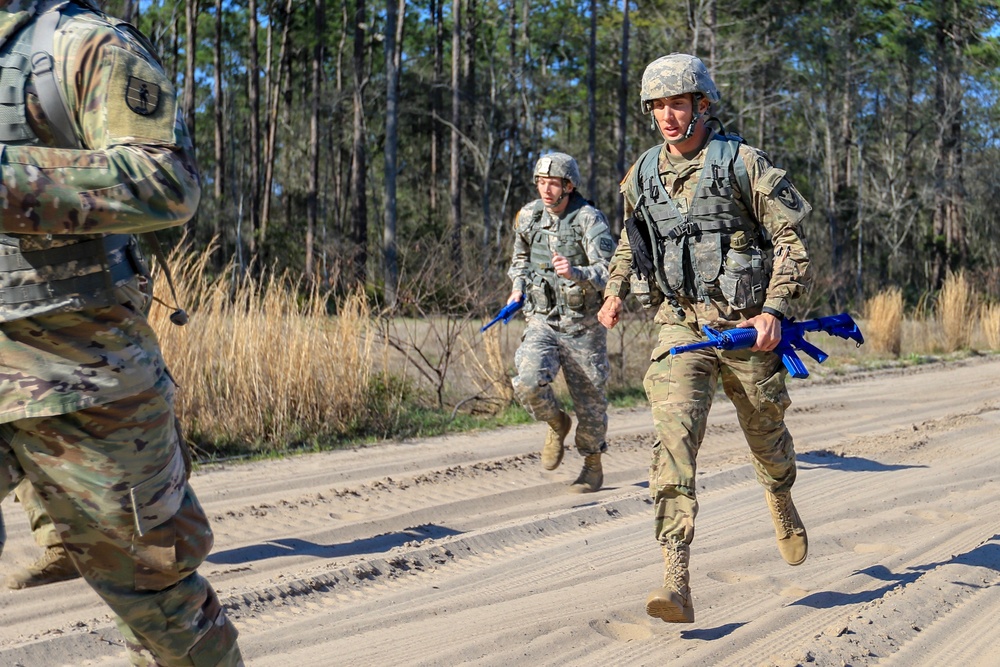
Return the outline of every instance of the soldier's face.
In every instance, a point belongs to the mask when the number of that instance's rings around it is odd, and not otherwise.
[[[568,205],[568,200],[565,196],[569,194],[573,189],[573,185],[557,177],[547,177],[539,176],[536,180],[536,186],[540,197],[546,207],[558,213]]]
[[[655,99],[652,103],[652,111],[658,128],[665,140],[678,140],[685,134],[694,114],[693,97],[690,93],[666,98]]]

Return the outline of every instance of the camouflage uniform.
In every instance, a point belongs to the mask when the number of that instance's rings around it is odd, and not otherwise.
[[[513,283],[512,290],[525,293],[527,326],[514,360],[518,372],[513,381],[514,392],[526,410],[537,420],[552,423],[562,411],[551,384],[562,367],[579,421],[575,437],[576,449],[584,456],[604,451],[607,425],[607,403],[604,388],[609,372],[605,329],[595,320],[607,274],[607,263],[615,247],[604,215],[574,190],[565,212],[558,219],[541,205],[541,199],[528,204],[517,213],[512,261],[508,274]],[[572,280],[556,276],[551,260],[553,250],[570,259],[574,268]]]
[[[0,225],[0,292],[5,296],[0,306],[0,501],[24,478],[28,478],[81,574],[115,613],[133,665],[242,665],[234,630],[209,583],[195,571],[213,546],[208,520],[186,480],[185,461],[178,440],[173,409],[174,386],[144,312],[148,305],[143,264],[129,235],[182,224],[194,215],[200,196],[199,179],[171,84],[136,31],[81,5],[66,4],[51,44],[53,67],[79,149],[56,148],[56,131],[36,94],[25,95],[23,105],[8,113],[21,114],[22,141],[7,139],[0,160]],[[25,0],[7,3],[0,13],[0,55],[19,44],[18,31],[42,24],[52,7]]]
[[[725,392],[736,408],[739,422],[750,448],[758,480],[771,492],[785,492],[792,486],[796,473],[793,441],[782,419],[790,401],[785,386],[786,373],[778,355],[768,352],[702,350],[675,356],[669,354],[670,347],[705,340],[701,326],[727,329],[764,311],[781,316],[806,287],[809,260],[799,225],[811,209],[780,170],[774,167],[764,152],[739,142],[736,152],[746,171],[744,179],[731,172],[709,190],[726,193],[736,208],[730,213],[742,229],[731,234],[701,233],[677,238],[679,265],[663,267],[664,252],[656,281],[636,281],[628,232],[623,234],[610,264],[605,296],[626,297],[633,284],[640,285],[644,298],[651,293],[663,300],[654,318],[662,327],[643,383],[651,406],[658,440],[652,454],[649,489],[655,504],[655,538],[662,544],[692,542],[697,507],[695,478],[697,454],[705,434],[708,413],[720,378]],[[666,144],[648,154],[658,173],[661,189],[680,213],[692,211],[694,198],[710,196],[698,188],[710,144],[725,140],[711,131],[699,152],[688,160],[669,154]],[[725,288],[738,237],[742,243],[750,239],[756,252],[763,247],[772,267],[766,289],[739,310],[733,305],[733,291]],[[644,191],[638,161],[622,181],[626,220],[632,216]],[[722,242],[721,247],[701,243],[713,236]],[[671,286],[678,274],[686,278]]]

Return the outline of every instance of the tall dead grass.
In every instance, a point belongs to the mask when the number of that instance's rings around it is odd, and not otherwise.
[[[287,274],[271,275],[259,282],[241,279],[232,266],[221,276],[208,278],[209,251],[195,257],[176,252],[170,260],[180,303],[190,309],[190,322],[182,328],[169,323],[170,309],[155,303],[149,318],[159,338],[169,367],[181,388],[177,396],[177,410],[186,431],[201,441],[280,449],[294,442],[319,436],[347,434],[385,415],[374,392],[391,384],[378,381],[385,348],[376,344],[369,309],[362,294],[345,298],[336,316],[327,315],[328,295],[315,289],[305,292]],[[162,274],[156,283],[156,293],[162,301],[173,303]]]
[[[903,315],[903,298],[901,289],[897,287],[890,287],[880,292],[867,301],[864,309],[866,324],[864,333],[866,342],[876,353],[887,354],[898,357],[901,351]]]
[[[943,351],[948,352],[969,348],[975,323],[976,307],[976,295],[963,270],[958,272],[949,272],[938,295],[935,313]]]
[[[983,305],[980,312],[980,323],[983,336],[990,350],[1000,350],[1000,303],[993,303],[995,304]]]

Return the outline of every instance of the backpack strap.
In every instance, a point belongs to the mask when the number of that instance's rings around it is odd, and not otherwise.
[[[37,18],[32,43],[31,69],[39,102],[48,121],[50,128],[60,148],[82,148],[74,130],[71,118],[71,114],[54,70],[54,60],[52,54],[54,46],[54,35],[62,16],[61,9],[66,5],[62,3],[45,11]]]

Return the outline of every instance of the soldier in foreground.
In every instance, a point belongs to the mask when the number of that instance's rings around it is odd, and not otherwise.
[[[26,477],[56,529],[65,550],[86,581],[113,610],[133,665],[191,666],[242,665],[234,629],[209,583],[196,572],[213,543],[207,518],[187,481],[184,456],[178,440],[173,409],[174,384],[144,313],[149,301],[148,273],[132,235],[186,223],[198,208],[200,185],[186,129],[179,116],[174,92],[144,37],[132,28],[83,5],[0,0],[0,54],[3,84],[12,92],[1,105],[0,276],[0,501]]]
[[[665,142],[643,153],[621,183],[625,202],[626,231],[611,262],[605,300],[598,317],[609,330],[621,319],[622,301],[631,288],[646,306],[660,305],[654,320],[661,326],[644,385],[651,407],[658,441],[652,453],[650,489],[655,509],[654,529],[665,560],[665,582],[648,596],[646,612],[667,622],[694,622],[688,567],[698,505],[696,497],[696,458],[705,434],[707,417],[719,379],[735,407],[772,517],[780,555],[791,565],[801,564],[807,556],[807,533],[789,494],[796,477],[794,444],[782,418],[790,402],[785,386],[786,370],[773,350],[780,341],[782,321],[792,300],[804,293],[809,263],[799,226],[811,209],[780,169],[775,168],[766,155],[735,137],[717,133],[707,124],[712,106],[721,98],[704,64],[693,56],[674,53],[651,62],[644,72],[641,90],[642,110],[651,115]],[[672,357],[670,348],[703,340],[702,325],[715,328],[752,327],[757,331],[756,345],[748,350],[722,351],[712,348]]]
[[[614,245],[605,216],[576,191],[581,179],[576,161],[565,153],[551,153],[538,159],[533,177],[540,198],[522,208],[517,215],[512,263],[508,274],[513,284],[507,304],[525,299],[526,331],[514,358],[518,376],[513,378],[514,391],[522,405],[536,420],[548,422],[549,430],[540,456],[545,470],[554,470],[560,465],[564,452],[564,441],[571,428],[571,418],[561,407],[551,387],[561,366],[578,416],[575,446],[584,459],[583,469],[570,488],[575,492],[596,492],[603,484],[602,452],[606,451],[607,405],[604,389],[609,371],[605,330],[596,319]]]

